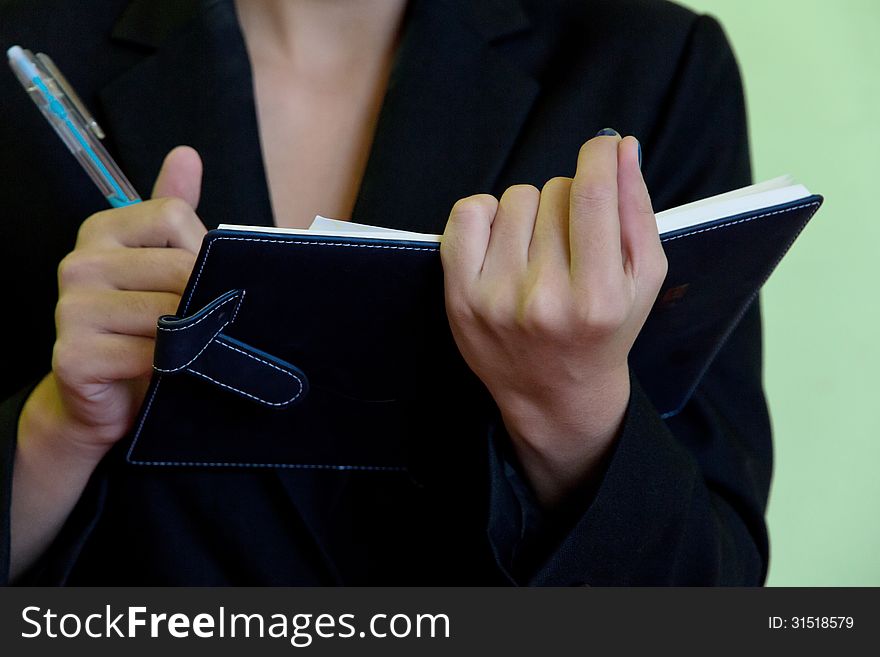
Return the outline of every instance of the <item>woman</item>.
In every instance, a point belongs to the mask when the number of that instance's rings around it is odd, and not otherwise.
[[[9,577],[22,583],[317,584],[757,584],[764,580],[767,550],[763,516],[770,474],[769,427],[760,384],[760,325],[756,305],[742,321],[683,412],[664,423],[629,372],[626,358],[666,272],[650,205],[666,207],[747,184],[750,177],[741,88],[735,63],[718,24],[665,2],[527,2],[250,0],[194,3],[109,0],[86,14],[63,2],[40,21],[26,2],[4,6],[3,37],[52,54],[101,119],[122,166],[141,190],[155,181],[151,202],[103,213],[72,166],[41,179],[59,147],[31,109],[2,133],[4,166],[18,166],[19,186],[5,179],[2,201],[20,239],[5,258],[22,282],[10,300],[30,320],[17,331],[7,394],[38,378],[2,404],[2,422]],[[145,470],[124,465],[120,446],[142,399],[158,315],[174,311],[206,226],[232,222],[304,226],[316,212],[362,222],[445,234],[442,251],[449,322],[461,353],[492,395],[503,419],[488,434],[463,418],[462,435],[425,437],[456,446],[436,483],[418,488],[404,477],[372,473]],[[48,274],[60,260],[53,357],[49,366],[51,308],[56,299]],[[609,129],[581,144],[603,124],[644,139],[646,187],[640,171],[641,145]],[[38,182],[53,193],[23,202],[20,190]],[[47,40],[71,24],[78,28],[59,41]]]

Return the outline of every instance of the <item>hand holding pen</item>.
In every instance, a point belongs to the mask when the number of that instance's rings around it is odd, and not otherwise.
[[[100,129],[55,69],[54,75],[45,75],[52,67],[50,59],[14,48],[9,51],[12,67],[37,105],[104,194],[113,208],[94,214],[81,224],[74,249],[58,265],[59,299],[56,308],[56,336],[51,369],[27,399],[20,416],[12,509],[11,577],[24,571],[47,547],[78,500],[92,472],[106,451],[129,431],[143,399],[151,371],[157,316],[175,312],[206,231],[195,210],[199,198],[202,164],[194,149],[179,146],[168,154],[157,179],[151,200],[142,202],[98,140]]]
[[[49,58],[41,53],[35,56],[17,46],[8,51],[11,66],[44,115],[115,208],[89,216],[80,226],[74,250],[61,261],[58,271],[59,291],[51,388],[59,395],[68,430],[76,426],[80,444],[108,447],[127,431],[139,406],[151,369],[157,316],[175,312],[206,230],[194,211],[199,199],[202,166],[198,154],[188,146],[172,150],[165,160],[154,187],[153,199],[143,203],[99,141],[102,131]]]

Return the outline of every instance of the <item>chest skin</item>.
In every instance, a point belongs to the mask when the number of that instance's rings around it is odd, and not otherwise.
[[[278,227],[307,228],[316,214],[343,220],[350,220],[370,151],[387,84],[393,51],[365,52],[360,61],[348,66],[322,66],[322,62],[271,56],[263,50],[251,49],[251,62],[261,148],[275,223]]]
[[[333,89],[315,89],[276,68],[262,70],[257,67],[254,72],[260,138],[275,222],[280,227],[307,228],[316,214],[344,220],[350,219],[370,149],[382,96],[384,77],[369,84]]]

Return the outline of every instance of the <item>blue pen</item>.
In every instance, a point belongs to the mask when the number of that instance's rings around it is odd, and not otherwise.
[[[7,49],[9,64],[26,91],[96,185],[112,207],[121,207],[139,202],[140,197],[101,143],[104,133],[49,57],[42,53],[35,54],[18,46]]]

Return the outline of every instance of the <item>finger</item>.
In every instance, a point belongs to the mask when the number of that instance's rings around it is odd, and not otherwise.
[[[569,210],[572,179],[564,177],[557,177],[548,181],[542,189],[535,227],[529,250],[529,260],[545,263],[556,263],[568,273],[570,266],[569,228]]]
[[[620,136],[599,136],[588,141],[580,148],[576,173],[571,188],[569,228],[571,248],[572,278],[584,285],[600,284],[609,277],[622,274],[623,268],[620,240],[620,226],[618,213],[617,162],[617,148]]]
[[[184,249],[194,254],[198,253],[206,229],[190,205],[176,196],[146,201],[121,208],[100,212],[88,218],[81,226],[77,237],[76,248],[108,249],[118,247],[171,247]]]
[[[460,289],[469,285],[480,276],[489,242],[492,223],[498,209],[498,200],[489,195],[481,194],[459,200],[452,209],[441,242],[441,255],[447,291]]]
[[[175,197],[182,199],[195,210],[199,201],[203,168],[201,160],[198,154],[193,148],[186,146],[178,146],[170,151],[165,158],[153,187],[151,198]]]
[[[152,364],[155,342],[152,338],[112,334],[90,334],[86,340],[83,335],[74,333],[64,338],[59,337],[54,346],[52,368],[58,378],[68,385],[73,386],[92,383],[109,383],[146,376],[152,371]]]
[[[634,276],[638,277],[641,267],[645,263],[651,264],[658,259],[658,252],[662,252],[656,221],[649,194],[639,167],[639,143],[634,137],[627,137],[619,143],[618,172],[619,208],[621,239],[626,269]]]
[[[89,330],[93,333],[112,333],[132,336],[155,337],[157,320],[160,316],[175,313],[180,300],[177,294],[158,292],[137,292],[113,290],[85,291],[62,296],[56,307],[56,323],[60,339],[72,332],[80,333],[84,330]]]
[[[540,200],[542,194],[532,185],[514,185],[506,190],[499,201],[494,219],[492,223],[488,246],[482,269],[484,274],[488,271],[503,272],[521,271],[525,269],[528,259],[529,247]]]
[[[194,255],[187,250],[175,248],[156,248],[146,247],[137,249],[129,248],[119,248],[107,250],[76,250],[63,259],[58,268],[59,290],[63,292],[83,287],[102,289],[166,292],[182,294],[192,270],[195,260]]]

